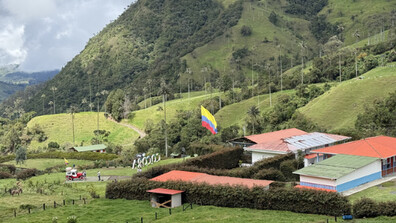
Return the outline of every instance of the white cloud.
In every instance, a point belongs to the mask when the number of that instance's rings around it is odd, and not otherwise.
[[[28,71],[34,71],[61,68],[83,49],[88,39],[92,37],[94,33],[98,33],[107,24],[112,20],[116,19],[133,0],[119,0],[115,1],[99,0],[0,0],[0,66],[12,63],[21,63],[21,68]]]

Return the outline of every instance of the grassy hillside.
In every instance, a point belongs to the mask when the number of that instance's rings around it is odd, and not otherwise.
[[[43,170],[47,168],[59,165],[65,165],[64,160],[65,159],[27,159],[24,164],[18,165],[17,165],[15,160],[13,161],[6,162],[3,164],[10,164],[14,165],[18,167],[29,168],[35,168],[39,170]],[[92,161],[84,160],[68,159],[70,165],[76,164],[75,165],[77,166],[91,164],[94,162]]]
[[[256,106],[259,104],[260,113],[267,111],[271,108],[270,105],[270,99],[268,94],[256,96],[246,100],[226,106],[216,113],[215,117],[217,122],[220,126],[224,128],[233,125],[238,125],[242,127],[245,121],[245,118],[248,116],[247,113],[248,108],[252,106]],[[276,103],[278,96],[284,94],[290,94],[294,93],[294,90],[289,90],[287,91],[279,92],[272,94],[272,106]]]
[[[28,128],[30,128],[37,124],[41,126],[48,138],[45,142],[40,143],[36,140],[32,141],[30,148],[36,148],[46,146],[49,142],[54,141],[61,145],[67,142],[72,143],[72,129],[71,114],[56,114],[54,115],[49,115],[36,117],[28,123]],[[89,145],[91,140],[94,136],[93,131],[97,129],[97,113],[93,112],[84,112],[75,114],[75,142],[79,145],[83,140],[85,145]],[[138,137],[138,133],[126,127],[105,119],[103,113],[100,113],[99,118],[99,128],[103,130],[104,129],[111,132],[108,138],[109,142],[117,144],[132,144]]]
[[[1,102],[7,98],[11,95],[20,90],[23,90],[25,86],[23,85],[10,84],[3,82],[0,81],[0,102]]]
[[[390,93],[396,91],[396,80],[395,67],[396,63],[392,63],[385,67],[378,67],[362,75],[362,79],[357,79],[355,78],[336,85],[332,89],[321,96],[315,99],[299,110],[321,126],[326,128],[329,130],[334,130],[344,128],[352,128],[359,113],[363,112],[364,106],[367,105],[371,105],[375,99],[382,99]]]
[[[210,94],[202,95],[198,92],[199,93],[193,93],[199,96],[192,97],[192,93],[190,96],[190,99],[186,98],[179,99],[168,101],[166,104],[167,120],[170,120],[177,116],[177,110],[190,110],[199,109],[202,101],[206,100],[210,98]],[[129,120],[124,120],[124,121],[136,126],[141,129],[144,129],[144,125],[147,119],[151,119],[154,123],[158,123],[160,121],[164,118],[164,112],[160,109],[164,106],[161,102],[160,104],[155,105],[142,110],[134,111],[134,115],[133,119]],[[212,93],[213,97],[223,93]]]

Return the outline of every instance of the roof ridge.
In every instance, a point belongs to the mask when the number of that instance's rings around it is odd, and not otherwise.
[[[383,158],[384,156],[371,145],[368,141],[369,140],[363,139],[376,153],[381,157],[379,158]]]

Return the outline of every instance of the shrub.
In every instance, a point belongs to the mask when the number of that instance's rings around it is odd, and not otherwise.
[[[0,172],[6,172],[11,174],[15,174],[16,168],[14,165],[6,164],[0,164]]]
[[[286,179],[284,175],[283,175],[281,171],[273,168],[269,168],[271,169],[265,169],[261,170],[257,173],[254,176],[255,179],[269,180],[280,181],[286,181]]]
[[[298,176],[293,174],[293,172],[297,170],[297,164],[298,166],[297,160],[293,159],[295,160],[286,160],[282,162],[281,162],[280,166],[280,170],[286,178],[288,180],[295,180]]]
[[[386,202],[380,202],[379,201],[378,206],[380,213],[380,215],[385,216],[396,216],[396,202],[394,201],[390,201]]]
[[[369,217],[375,217],[380,215],[379,211],[379,207],[377,203],[371,199],[367,198],[362,198],[354,203],[353,206],[353,212],[354,216],[358,218]]]
[[[240,33],[241,31],[242,36],[250,36],[252,33],[252,31],[250,27],[249,26],[243,25],[241,28]]]
[[[0,179],[6,179],[14,177],[12,176],[14,175],[9,174],[11,173],[0,171]]]
[[[67,217],[67,223],[77,223],[77,216],[73,216],[75,215]]]
[[[37,207],[35,205],[29,204],[23,204],[19,206],[19,209],[25,210],[30,209],[34,209]]]
[[[17,176],[16,174],[17,179],[27,180],[25,179],[35,176],[39,174],[39,171],[35,168],[31,169],[25,169],[17,173]]]

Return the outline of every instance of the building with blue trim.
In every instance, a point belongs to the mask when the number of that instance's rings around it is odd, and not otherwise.
[[[331,191],[342,192],[377,179],[381,179],[381,159],[372,157],[339,154],[315,164],[303,168],[294,172],[296,174],[300,175],[300,188],[322,189]]]

